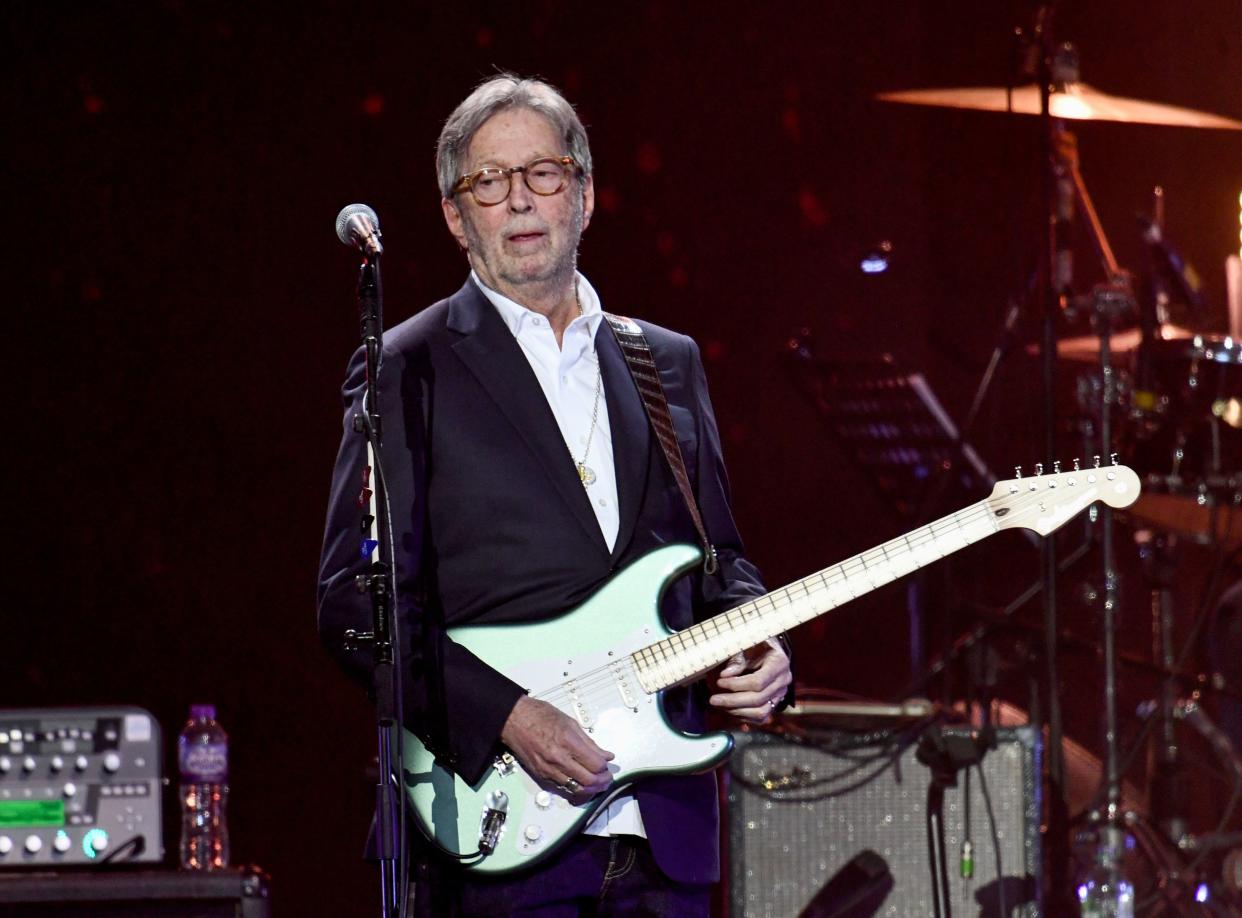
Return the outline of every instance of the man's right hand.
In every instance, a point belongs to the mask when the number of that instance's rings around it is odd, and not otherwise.
[[[537,779],[552,786],[561,787],[571,779],[581,787],[573,797],[583,799],[604,791],[612,781],[606,763],[614,758],[613,753],[602,749],[591,740],[576,721],[550,704],[527,696],[522,696],[516,703],[501,732],[501,740],[516,756],[529,773]]]

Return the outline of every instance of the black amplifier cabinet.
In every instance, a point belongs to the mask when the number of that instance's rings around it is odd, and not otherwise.
[[[254,867],[209,872],[129,870],[9,873],[0,877],[0,918],[172,918],[270,918],[271,910],[266,877]]]
[[[886,865],[892,879],[878,908],[848,913],[903,918],[927,918],[934,913],[926,821],[929,769],[916,760],[914,744],[892,757],[876,757],[877,748],[857,748],[853,734],[828,729],[809,735],[815,743],[791,742],[778,735],[754,731],[735,733],[737,745],[729,766],[730,918],[794,918],[807,910],[809,914],[836,914],[820,902],[808,910],[816,895],[840,872],[834,891],[859,871],[846,867],[865,850],[875,852],[861,859],[872,868]],[[1003,891],[1009,915],[1040,916],[1039,751],[1034,728],[998,729],[998,745],[984,756],[983,770],[996,819],[1002,857]],[[971,768],[969,822],[974,858],[973,877],[963,878],[959,860],[965,835],[965,779],[959,774],[957,787],[945,790],[944,817],[952,913],[955,917],[999,915],[995,849],[978,775]]]
[[[163,752],[159,725],[150,713],[137,707],[81,707],[52,709],[0,709],[0,875],[13,868],[53,870],[68,866],[96,866],[106,863],[161,862],[163,855],[161,805]]]

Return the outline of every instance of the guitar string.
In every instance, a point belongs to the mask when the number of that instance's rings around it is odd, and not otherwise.
[[[730,622],[735,631],[748,623],[747,612],[758,613],[762,619],[774,612],[779,615],[795,609],[798,604],[815,605],[806,601],[827,590],[838,590],[841,585],[879,568],[880,562],[887,566],[884,583],[872,585],[861,593],[852,593],[828,609],[820,609],[795,624],[801,624],[874,589],[899,579],[937,559],[914,565],[908,570],[900,571],[902,561],[908,561],[929,543],[945,541],[948,533],[935,531],[939,524],[950,524],[962,537],[962,543],[950,551],[941,553],[941,558],[981,540],[998,529],[993,519],[992,499],[988,498],[906,535],[897,538],[765,595],[652,644],[635,652],[636,657],[644,651],[652,651],[650,661],[642,660],[659,676],[661,670],[673,670],[672,675],[677,676],[678,650],[685,651],[687,636],[693,645],[690,653],[711,643],[720,633],[720,626],[714,623],[721,618],[741,618],[741,624]],[[1043,500],[1050,489],[1039,488],[1008,494],[1006,502],[1014,509],[1023,509]],[[991,524],[988,532],[975,534],[967,531],[985,518]],[[708,634],[705,628],[710,622],[717,635]],[[808,586],[808,582],[819,580],[813,592]],[[759,607],[764,601],[770,606],[770,613]],[[1084,476],[1094,470],[1081,470]],[[1104,474],[1118,467],[1107,467]]]
[[[944,540],[947,535],[934,533],[935,524],[952,521],[954,531],[990,518],[991,512],[985,500],[899,538],[805,577],[800,580],[678,632],[656,641],[627,656],[632,670],[639,670],[638,655],[645,650],[653,653],[678,652],[677,643],[681,642],[681,653],[690,654],[704,646],[700,642],[688,649],[685,634],[719,619],[740,616],[747,623],[745,609],[766,600],[777,615],[790,609],[790,591],[802,587],[806,599],[813,599],[819,594],[831,591],[842,583],[856,578],[859,574],[873,569],[862,560],[864,556],[880,551],[888,545],[899,544],[908,545],[908,555],[931,543]],[[601,689],[609,693],[618,689],[608,663],[571,680],[580,696],[588,692],[594,695]],[[574,693],[564,687],[569,683],[560,683],[534,697],[548,701],[554,699],[572,701]],[[675,658],[666,657],[647,664],[653,670],[669,669]],[[865,594],[854,594],[829,608],[821,611],[815,617]],[[805,585],[818,577],[818,582],[812,590]],[[779,597],[786,603],[783,607],[777,605],[773,597]],[[962,542],[964,547],[984,537]],[[887,579],[886,583],[899,579],[903,574]],[[865,593],[877,588],[874,584]],[[720,635],[719,625],[713,625]],[[926,565],[916,565],[915,570]],[[735,625],[732,631],[740,630]]]
[[[904,537],[892,540],[884,545],[810,575],[800,580],[684,630],[654,642],[629,655],[633,663],[642,651],[672,649],[675,654],[678,650],[673,645],[680,639],[682,643],[682,652],[687,652],[685,645],[685,633],[709,623],[717,630],[717,635],[708,637],[708,641],[722,633],[716,622],[764,600],[768,600],[773,612],[779,614],[788,610],[792,592],[800,587],[805,595],[801,599],[814,599],[819,594],[833,590],[845,581],[854,579],[861,573],[872,569],[861,558],[879,551],[891,544],[907,545],[909,555],[935,541],[943,541],[947,535],[933,532],[933,523]],[[616,689],[609,669],[611,665],[607,664],[583,674],[572,681],[580,694],[602,686]],[[991,515],[985,501],[958,512],[954,528],[959,529],[976,524]],[[572,698],[572,693],[564,689],[564,682],[535,697],[546,699],[553,697]],[[667,668],[674,660],[667,658],[646,664],[652,669]],[[788,603],[783,607],[777,606],[772,597],[777,597]],[[813,589],[807,587],[808,581],[815,581],[818,575],[819,580]],[[979,540],[981,537],[963,542],[962,548]],[[891,582],[906,574],[900,574],[885,581]],[[940,523],[954,518],[947,517],[934,522]],[[894,558],[885,558],[888,563],[895,563]],[[835,605],[839,606],[850,600],[846,599]],[[823,614],[830,609],[821,610],[818,614]],[[863,594],[853,594],[850,599]],[[926,565],[917,565],[913,570]],[[697,644],[695,650],[703,645]]]
[[[819,594],[831,591],[873,569],[875,562],[883,561],[891,565],[898,564],[902,557],[891,558],[885,550],[890,546],[903,547],[901,554],[909,556],[931,543],[945,541],[948,533],[935,531],[938,524],[952,524],[950,532],[963,530],[986,519],[991,523],[992,511],[989,498],[925,526],[913,533],[897,538],[756,599],[655,642],[629,655],[629,668],[635,672],[640,668],[639,653],[652,650],[654,662],[643,661],[657,679],[670,675],[682,678],[677,671],[679,665],[685,668],[686,662],[677,660],[679,642],[682,654],[705,648],[703,641],[686,648],[685,634],[708,623],[740,613],[743,625],[748,624],[745,612],[749,606],[763,618],[789,611],[792,605],[792,592],[800,588],[805,594],[801,601],[812,600]],[[600,689],[609,694],[617,690],[616,682],[607,663],[572,680],[577,695],[597,697]],[[1048,492],[1041,488],[1008,495],[1007,503],[1014,509],[1022,509],[1040,501]],[[572,700],[573,694],[562,683],[536,696],[544,700],[559,699]],[[814,613],[812,619],[879,587],[873,583],[869,589],[842,599],[833,606]],[[966,537],[956,551],[985,538],[990,532],[972,538]],[[908,571],[886,579],[886,585],[927,564],[920,564]],[[764,614],[756,605],[768,601],[772,611]],[[812,589],[807,588],[807,581],[815,581],[818,576],[819,583]],[[878,553],[881,557],[873,557],[873,566],[868,566],[865,559]],[[666,654],[671,651],[672,655],[657,660],[655,653]],[[784,603],[784,607],[776,605],[778,597]],[[713,624],[719,636],[720,626]],[[741,630],[735,624],[731,631]],[[707,634],[708,643],[714,637]]]
[[[877,568],[878,563],[896,566],[932,543],[946,541],[950,533],[958,533],[965,538],[962,544],[942,557],[982,540],[998,529],[971,538],[961,531],[986,519],[994,527],[990,497],[957,512],[937,520],[909,534],[896,538],[690,627],[654,642],[611,663],[603,665],[532,696],[553,703],[562,700],[571,702],[574,694],[596,698],[602,693],[610,695],[619,691],[612,667],[624,664],[632,695],[635,688],[644,695],[648,694],[636,677],[643,665],[661,682],[666,675],[676,676],[677,663],[685,667],[684,657],[706,648],[722,634],[717,620],[740,616],[743,624],[730,623],[729,633],[735,633],[754,621],[753,613],[758,612],[761,620],[788,612],[799,602],[812,605],[818,595],[840,589],[841,585]],[[1026,509],[1047,497],[1049,488],[1038,488],[1004,496],[1004,502],[1013,510]],[[853,595],[796,623],[802,623],[846,604],[851,600],[898,579],[939,559],[932,559]],[[639,655],[650,650],[655,662],[641,661]],[[703,628],[711,622],[716,635],[705,634]],[[765,600],[772,609],[765,612],[756,607]],[[690,647],[686,647],[687,633],[696,631]],[[938,525],[951,526],[947,531],[935,532]],[[566,687],[571,681],[577,692],[571,693]],[[887,550],[891,545],[900,551],[891,555]],[[748,607],[753,614],[748,621],[746,613]],[[869,567],[865,559],[875,555]],[[1108,472],[1122,467],[1107,467]],[[1081,470],[1084,477],[1090,470]],[[793,592],[801,593],[795,600]],[[813,588],[807,585],[817,580]]]

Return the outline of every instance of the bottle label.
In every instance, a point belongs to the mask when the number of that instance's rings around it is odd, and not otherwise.
[[[194,783],[220,783],[227,778],[228,767],[227,744],[219,743],[184,745],[180,751],[180,771],[183,781]]]

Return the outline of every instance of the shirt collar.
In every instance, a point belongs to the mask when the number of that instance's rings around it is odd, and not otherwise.
[[[487,286],[472,268],[470,276],[480,291],[494,306],[513,335],[517,338],[526,323],[540,314],[533,311]],[[578,299],[583,313],[569,324],[571,329],[580,322],[584,325],[589,339],[593,341],[603,317],[599,295],[582,273],[575,271]]]

